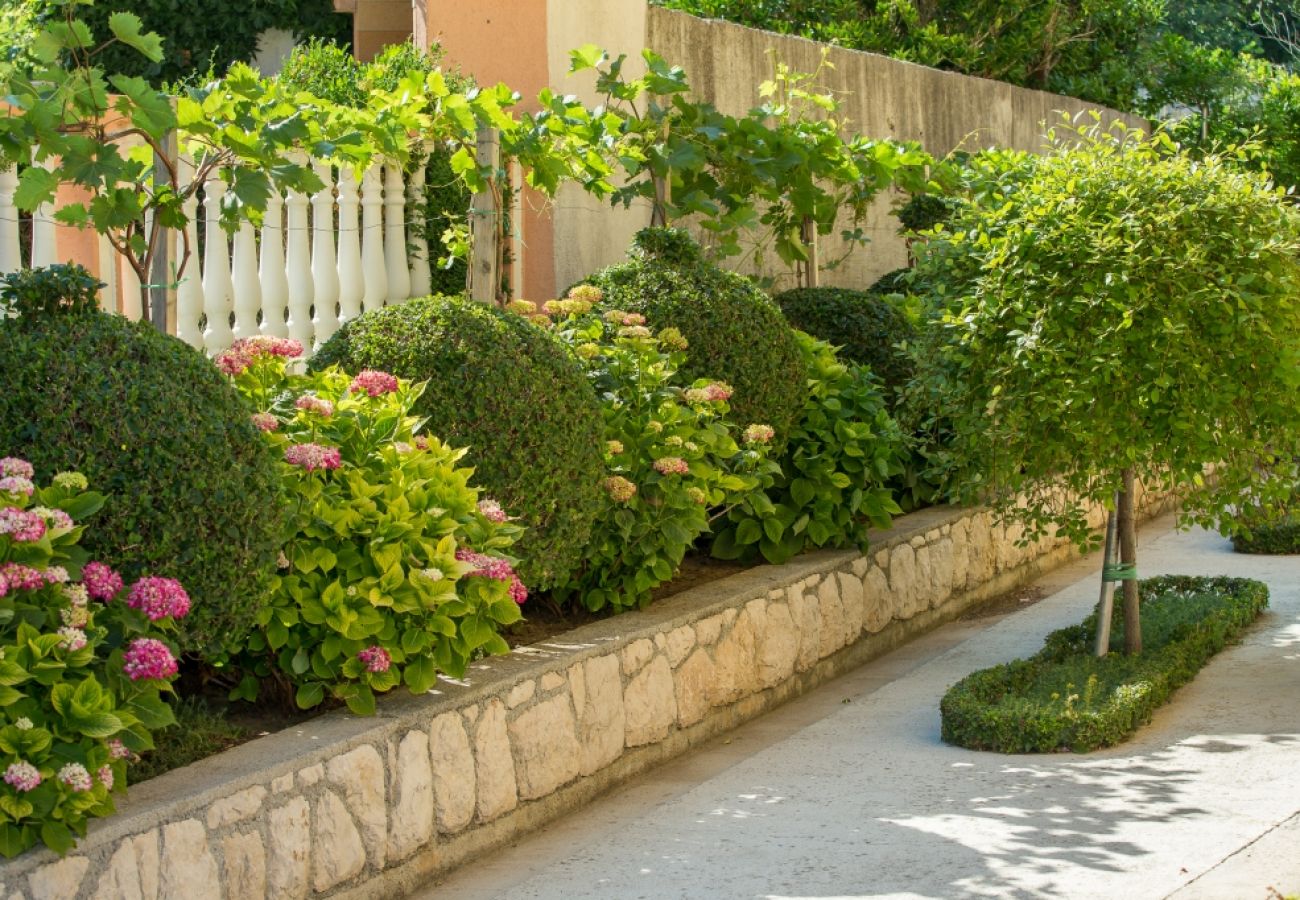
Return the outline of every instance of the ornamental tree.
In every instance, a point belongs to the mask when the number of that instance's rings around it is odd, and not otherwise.
[[[931,418],[951,425],[958,494],[965,500],[991,503],[1031,541],[1055,530],[1086,549],[1098,540],[1088,527],[1088,506],[1118,502],[1121,564],[1135,566],[1134,482],[1181,494],[1180,522],[1233,531],[1232,510],[1245,503],[1273,506],[1292,490],[1292,482],[1268,474],[1293,463],[1300,446],[1300,364],[1300,215],[1272,183],[1219,155],[1194,160],[1161,132],[1149,137],[1116,124],[1104,130],[1095,116],[1092,124],[1049,131],[1052,149],[1017,180],[985,180],[983,191],[922,247],[918,283],[929,285],[929,333],[917,356],[920,374],[913,399],[925,398]],[[1124,582],[1125,650],[1141,651],[1137,580],[1130,569]]]

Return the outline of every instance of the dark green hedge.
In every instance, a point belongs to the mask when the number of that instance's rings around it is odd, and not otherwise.
[[[1276,522],[1250,525],[1249,532],[1236,535],[1232,539],[1234,550],[1239,553],[1277,555],[1300,554],[1300,515],[1292,514]]]
[[[949,689],[941,701],[942,737],[947,742],[971,749],[1021,753],[1067,750],[1083,752],[1120,743],[1146,722],[1176,688],[1189,681],[1208,660],[1243,631],[1268,604],[1268,587],[1254,580],[1221,577],[1162,576],[1141,582],[1144,653],[1133,658],[1123,654],[1123,622],[1117,622],[1112,638],[1112,654],[1100,659],[1091,655],[1096,613],[1078,625],[1052,633],[1036,656],[974,672]]]

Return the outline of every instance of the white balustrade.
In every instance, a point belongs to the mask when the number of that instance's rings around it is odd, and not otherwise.
[[[287,328],[288,336],[300,342],[306,350],[312,346],[312,332],[311,309],[314,299],[314,289],[309,248],[308,199],[304,193],[290,189],[287,195],[287,226],[286,274],[288,289],[288,317]]]
[[[340,171],[338,186],[338,232],[337,263],[339,286],[339,318],[341,323],[345,323],[361,315],[365,284],[363,275],[359,226],[358,222],[359,198],[357,181],[352,167],[344,166]]]
[[[376,161],[364,173],[362,184],[362,271],[364,283],[363,306],[364,312],[382,308],[388,297],[386,260],[383,243],[384,233],[382,221],[383,198],[380,166]]]
[[[121,280],[122,290],[118,312],[132,321],[139,321],[145,318],[146,305],[142,297],[142,283],[140,277],[124,257],[120,259],[117,267],[121,273]],[[149,235],[151,217],[146,217],[144,235]]]
[[[197,191],[183,201],[182,208],[187,223],[183,231],[178,230],[171,236],[174,241],[174,252],[173,259],[178,267],[185,255],[187,239],[190,255],[176,288],[176,336],[191,346],[203,348],[203,333],[199,326],[203,310],[204,294],[201,284],[197,222],[198,206]],[[183,155],[178,161],[178,189],[183,192],[189,189],[196,174],[193,159]]]
[[[259,274],[262,296],[262,319],[260,327],[261,334],[279,337],[287,337],[288,331],[286,320],[289,292],[286,270],[283,218],[284,201],[278,189],[273,188],[263,218],[261,237]]]
[[[97,251],[99,279],[105,286],[101,291],[100,300],[100,307],[102,311],[115,314],[118,310],[118,274],[119,257],[107,234],[100,234],[97,241]]]
[[[18,271],[21,267],[21,255],[19,231],[19,212],[14,203],[14,196],[18,183],[16,166],[0,169],[0,275]]]
[[[428,244],[425,234],[426,223],[423,219],[423,206],[426,171],[426,165],[421,164],[409,179],[407,210],[411,211],[413,223],[409,235],[410,257],[409,261],[410,297],[424,297],[431,293],[431,273]]]
[[[203,290],[203,309],[206,320],[203,343],[208,352],[214,354],[228,348],[233,341],[233,333],[230,324],[232,286],[228,237],[220,224],[222,198],[226,190],[226,184],[214,172],[204,184],[204,251],[202,284]]]
[[[402,169],[399,164],[390,162],[385,167],[384,217],[385,253],[387,285],[387,299],[390,304],[405,301],[411,296],[411,282],[407,257],[406,226],[405,219],[406,197]]]
[[[56,234],[53,203],[43,203],[33,212],[31,238],[32,242],[30,259],[32,268],[46,267],[57,263]],[[53,167],[53,161],[48,159],[39,164],[48,169]]]
[[[260,333],[258,315],[261,309],[261,287],[258,272],[257,243],[254,225],[245,219],[239,226],[234,238],[234,251],[232,261],[232,285],[235,320],[233,334],[236,339],[252,337]]]
[[[311,266],[313,275],[315,312],[314,331],[317,346],[329,339],[339,327],[337,308],[339,296],[339,276],[335,245],[334,194],[332,167],[326,162],[316,162],[313,168],[325,186],[312,197],[312,219],[313,237]]]

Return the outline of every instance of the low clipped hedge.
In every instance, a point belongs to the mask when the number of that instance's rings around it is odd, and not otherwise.
[[[1175,689],[1189,681],[1213,655],[1234,639],[1268,606],[1268,588],[1256,580],[1222,577],[1161,576],[1141,582],[1144,653],[1134,657],[1123,655],[1123,622],[1117,622],[1112,635],[1112,653],[1100,660],[1091,654],[1096,622],[1095,613],[1080,624],[1052,633],[1036,656],[974,672],[949,689],[940,703],[944,741],[971,749],[1015,753],[1067,751],[1083,752],[1120,743],[1146,722]]]
[[[1300,515],[1290,514],[1279,521],[1250,525],[1248,534],[1244,532],[1233,536],[1232,541],[1234,550],[1239,553],[1269,555],[1281,555],[1300,554]]]
[[[558,583],[581,562],[595,518],[603,508],[604,432],[599,400],[568,349],[522,317],[460,297],[431,296],[364,314],[346,325],[320,348],[309,364],[314,371],[336,364],[351,373],[376,368],[407,379],[428,382],[413,412],[428,420],[424,430],[457,448],[468,448],[467,463],[475,469],[474,481],[527,529],[513,552],[520,558],[519,575],[531,588],[548,588]]]
[[[913,337],[914,329],[902,314],[878,294],[832,287],[792,289],[776,295],[776,301],[792,326],[839,348],[839,357],[844,361],[867,366],[882,382],[891,401],[913,376],[914,366],[907,353],[897,346]]]

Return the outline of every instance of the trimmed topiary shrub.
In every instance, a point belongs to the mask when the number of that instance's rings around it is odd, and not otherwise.
[[[604,291],[604,307],[642,313],[655,330],[676,326],[688,342],[688,357],[680,373],[688,381],[704,378],[720,379],[735,389],[731,399],[731,415],[738,425],[765,424],[775,429],[779,447],[794,426],[804,402],[806,368],[791,329],[772,300],[745,278],[708,264],[686,231],[653,227],[640,232],[633,243],[630,261],[602,270],[589,280]]]
[[[1249,531],[1236,534],[1231,538],[1235,552],[1251,554],[1280,555],[1300,554],[1300,515],[1292,513],[1276,521],[1249,525]]]
[[[847,362],[868,366],[873,374],[881,380],[891,401],[895,399],[913,375],[914,367],[909,355],[897,346],[913,338],[914,329],[902,314],[877,294],[833,287],[792,289],[778,294],[775,299],[792,326],[837,347],[839,357]]]
[[[82,544],[93,556],[120,569],[128,580],[153,573],[179,579],[194,598],[194,612],[179,625],[178,638],[183,651],[211,657],[250,631],[262,592],[261,580],[273,566],[282,523],[280,483],[273,455],[251,422],[249,408],[208,359],[194,349],[143,324],[83,307],[58,308],[47,301],[29,303],[25,290],[9,282],[2,299],[15,304],[20,316],[0,323],[0,377],[7,388],[0,395],[0,452],[28,458],[42,480],[67,469],[82,472],[109,500]],[[50,279],[33,272],[30,279]]]
[[[1095,613],[1080,624],[1049,634],[1043,649],[1033,657],[974,672],[950,688],[941,702],[943,740],[966,748],[1011,753],[1072,751],[1083,752],[1120,743],[1146,722],[1176,688],[1189,681],[1211,657],[1239,635],[1268,605],[1268,587],[1255,580],[1221,577],[1165,576],[1142,581],[1140,591],[1144,651],[1139,655],[1123,654],[1123,620],[1118,618],[1111,637],[1111,653],[1100,659],[1091,654],[1096,625]]]
[[[367,313],[347,324],[316,353],[310,364],[314,371],[336,364],[352,373],[375,368],[406,378],[429,382],[413,412],[429,419],[425,429],[454,447],[468,447],[467,463],[475,469],[474,480],[528,529],[512,551],[521,558],[519,575],[529,587],[546,588],[564,578],[582,559],[592,524],[603,505],[600,483],[603,473],[603,424],[596,395],[569,352],[549,335],[518,316],[467,299],[434,296]]]

